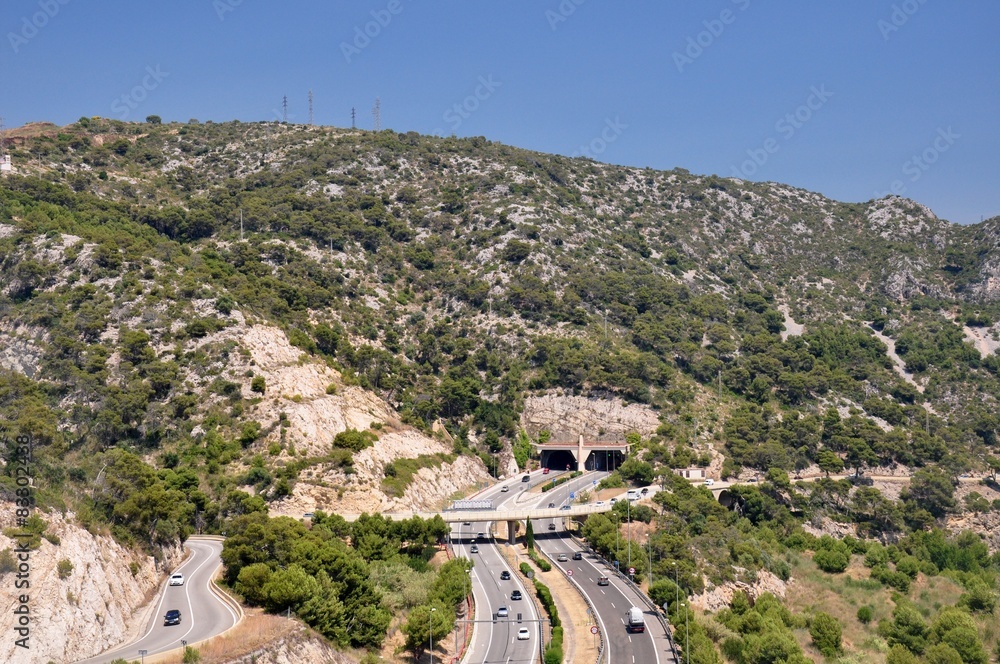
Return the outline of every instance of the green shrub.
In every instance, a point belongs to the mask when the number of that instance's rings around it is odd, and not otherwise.
[[[810,633],[813,643],[825,657],[833,657],[839,653],[841,646],[842,629],[837,619],[826,613],[820,612],[813,616],[810,627]]]
[[[842,573],[847,567],[849,563],[849,556],[842,551],[830,549],[821,549],[815,553],[814,561],[821,570],[828,573]]]
[[[251,382],[251,390],[257,393],[264,394],[266,389],[266,382],[264,376],[254,376]]]
[[[59,578],[65,580],[73,573],[74,566],[70,560],[66,559],[60,559],[57,564],[57,570]]]
[[[857,619],[863,624],[867,625],[873,620],[874,616],[874,612],[871,606],[866,605],[859,608],[857,612]]]

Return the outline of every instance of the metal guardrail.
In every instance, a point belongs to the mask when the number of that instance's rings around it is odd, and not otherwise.
[[[572,576],[566,575],[564,570],[558,565],[556,565],[549,554],[539,548],[538,550],[547,558],[554,568],[559,569],[572,585],[574,586],[585,601],[591,613],[596,619],[598,614],[590,599],[583,590],[581,585]],[[598,635],[600,639],[600,644],[598,650],[598,655],[595,664],[600,664],[603,656],[606,643],[605,640],[604,630],[599,630]]]
[[[601,561],[604,563],[606,567],[614,571],[615,575],[626,583],[639,597],[642,602],[651,610],[655,613],[664,631],[671,649],[675,662],[682,662],[681,656],[678,652],[676,644],[673,638],[669,623],[661,612],[659,607],[632,581],[618,568],[598,553],[590,546],[586,545],[588,550]]]

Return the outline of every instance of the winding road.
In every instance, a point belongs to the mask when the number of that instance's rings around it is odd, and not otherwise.
[[[140,658],[139,650],[144,650],[147,657],[182,647],[182,640],[191,645],[219,634],[234,626],[240,620],[236,608],[225,602],[211,589],[212,580],[222,563],[220,558],[223,542],[217,539],[189,538],[184,545],[192,554],[174,571],[185,575],[184,586],[169,586],[165,579],[158,597],[155,601],[156,607],[140,638],[126,645],[118,646],[95,657],[78,661],[78,664],[102,664],[121,658],[131,661]],[[170,609],[178,609],[181,613],[180,625],[164,626],[164,614]]]

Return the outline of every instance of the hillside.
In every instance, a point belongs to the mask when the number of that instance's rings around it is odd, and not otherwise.
[[[840,469],[915,473],[917,486],[892,496],[868,496],[892,513],[858,511],[847,498],[858,486],[783,493],[798,522],[843,521],[887,542],[996,508],[955,491],[962,473],[995,473],[1000,324],[1000,218],[965,227],[946,223],[918,203],[898,198],[846,204],[785,185],[622,167],[525,151],[487,141],[270,123],[133,123],[85,117],[66,127],[39,124],[8,132],[17,174],[0,180],[0,421],[9,434],[33,437],[35,499],[43,510],[72,510],[80,526],[109,530],[124,545],[156,553],[194,531],[219,532],[262,512],[297,517],[316,510],[347,514],[439,507],[466,489],[526,463],[528,437],[637,437],[641,458],[620,474],[635,481],[694,464],[710,465],[724,476]],[[2,495],[16,496],[9,447]],[[724,580],[708,559],[700,575]]]

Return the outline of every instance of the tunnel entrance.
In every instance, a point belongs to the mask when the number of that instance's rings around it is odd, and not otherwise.
[[[574,454],[567,450],[551,450],[543,454],[542,462],[542,466],[558,471],[568,470],[577,470],[577,461]]]

